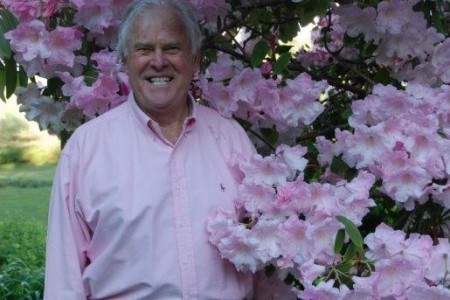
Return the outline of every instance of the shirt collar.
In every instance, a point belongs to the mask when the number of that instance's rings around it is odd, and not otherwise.
[[[137,104],[133,92],[131,92],[128,97],[128,101],[132,111],[138,122],[140,124],[148,130],[149,129],[159,130],[159,125],[143,111],[141,109]],[[183,125],[185,131],[190,131],[192,127],[196,123],[197,110],[195,101],[190,91],[188,94],[189,114],[184,121]]]

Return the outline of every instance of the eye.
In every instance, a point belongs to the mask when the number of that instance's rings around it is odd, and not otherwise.
[[[152,51],[153,50],[149,47],[140,47],[136,49],[137,52],[144,53]]]
[[[181,48],[177,45],[170,45],[165,48],[165,52],[167,52],[169,54],[176,54],[180,52],[181,50]]]

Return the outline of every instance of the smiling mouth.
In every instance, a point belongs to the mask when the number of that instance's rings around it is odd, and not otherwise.
[[[148,83],[149,82],[153,85],[159,86],[167,84],[173,80],[173,78],[171,77],[151,77],[147,78]]]

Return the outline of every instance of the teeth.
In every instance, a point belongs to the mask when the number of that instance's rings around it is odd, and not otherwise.
[[[163,85],[168,83],[169,81],[170,83],[170,78],[168,77],[153,77],[149,80],[152,84],[157,85]]]

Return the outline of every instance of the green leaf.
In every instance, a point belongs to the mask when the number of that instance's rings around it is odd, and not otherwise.
[[[23,67],[21,66],[19,67],[18,80],[18,85],[23,87],[27,86],[28,82],[28,78],[26,73]]]
[[[5,72],[6,78],[5,82],[6,88],[6,97],[7,99],[11,97],[15,90],[17,85],[17,73],[18,73],[17,69],[17,65],[15,61],[11,56],[10,58],[6,59],[5,60]]]
[[[387,85],[393,83],[394,81],[391,77],[389,72],[387,69],[383,68],[384,69],[380,69],[375,75],[374,78],[373,78],[376,83],[380,83],[384,85]]]
[[[343,42],[345,47],[349,47],[355,45],[358,41],[360,36],[354,37],[348,36],[350,35],[345,34],[344,37]]]
[[[47,80],[47,86],[44,91],[43,94],[47,96],[49,96],[57,94],[60,92],[64,83],[60,78],[54,77]]]
[[[0,99],[2,99],[5,103],[6,101],[5,93],[6,83],[6,79],[5,72],[6,74],[4,67],[2,63],[0,61],[0,63],[2,66],[2,68],[0,70]]]
[[[363,239],[358,229],[354,223],[345,217],[343,216],[336,216],[337,220],[344,225],[345,229],[351,240],[359,250],[362,250],[363,246]]]
[[[342,263],[335,268],[343,273],[348,274],[351,269],[353,266],[354,265],[350,262],[346,262]]]
[[[298,17],[302,26],[305,26],[312,22],[315,17],[324,15],[326,12],[330,7],[330,0],[309,0],[311,1],[306,1],[300,2],[297,12]]]
[[[290,61],[292,57],[291,53],[287,52],[280,55],[280,56],[275,63],[273,67],[273,73],[275,74],[279,74],[286,68]]]
[[[288,52],[292,49],[293,46],[289,45],[277,45],[276,50],[277,53],[280,54]]]
[[[259,67],[269,52],[270,49],[268,44],[266,40],[260,40],[255,46],[252,53],[252,65],[255,67]]]
[[[275,129],[269,128],[260,128],[261,132],[263,136],[271,145],[275,145],[278,139],[278,133]]]
[[[288,22],[290,23],[285,23],[281,24],[279,29],[280,39],[281,41],[286,43],[292,40],[298,33],[300,29],[299,24],[298,22]]]
[[[9,41],[5,39],[4,34],[9,31],[17,27],[18,23],[18,20],[6,9],[0,9],[0,55],[6,58],[10,58],[12,56],[12,52],[10,46]]]
[[[356,255],[357,251],[356,246],[352,243],[350,243],[347,248],[345,252],[343,260],[345,261],[349,261],[353,259]]]
[[[337,233],[334,246],[334,253],[336,254],[340,254],[342,250],[344,243],[345,234],[345,230],[344,229],[340,229]]]
[[[330,166],[331,171],[336,174],[340,175],[344,175],[349,168],[347,164],[343,161],[341,156],[334,156]]]

